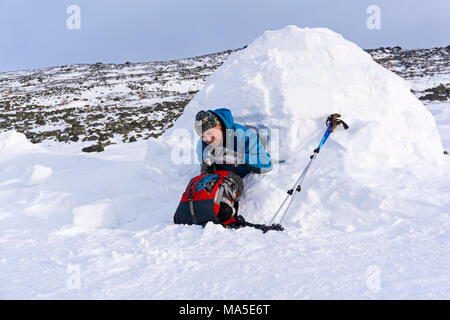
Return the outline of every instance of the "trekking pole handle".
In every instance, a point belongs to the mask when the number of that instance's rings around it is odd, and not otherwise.
[[[347,130],[349,127],[343,120],[339,119],[341,116],[340,114],[336,113],[329,115],[326,122],[327,125],[331,125],[330,130],[332,133],[337,126],[342,124],[345,130]]]

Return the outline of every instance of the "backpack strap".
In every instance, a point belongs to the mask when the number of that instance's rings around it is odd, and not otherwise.
[[[250,227],[261,230],[264,233],[271,230],[278,231],[282,231],[285,229],[279,224],[266,225],[264,224],[254,224],[247,221],[240,215],[236,217],[236,222],[233,224],[223,227],[227,227],[231,228],[236,229],[243,227]]]
[[[233,207],[233,205],[227,198],[223,197],[221,201],[222,202],[223,202],[229,206],[231,208],[232,212],[232,216],[235,216],[236,212],[236,209],[234,205]]]
[[[227,196],[233,200],[233,202],[236,201],[237,198],[235,194],[236,190],[233,190],[232,184],[233,186],[233,181],[228,178],[224,177],[224,181],[223,185],[224,187],[224,191],[225,191]]]
[[[194,182],[192,182],[188,187],[188,195],[189,207],[192,218],[193,223],[196,224],[197,224],[197,220],[195,215],[193,203],[193,192]]]
[[[231,184],[235,190],[238,194],[238,198],[242,193],[244,189],[244,183],[241,177],[237,174],[231,171],[230,171],[228,176],[227,179],[231,180]]]
[[[228,178],[224,177],[223,176],[223,181],[219,187],[215,195],[214,202],[219,205],[222,203],[226,204],[232,211],[231,217],[235,216],[237,212],[236,208],[233,204],[237,202],[237,198],[234,191],[230,184],[231,182]]]
[[[222,201],[223,197],[224,189],[223,185],[220,185],[216,192],[214,199],[214,202],[218,204]]]

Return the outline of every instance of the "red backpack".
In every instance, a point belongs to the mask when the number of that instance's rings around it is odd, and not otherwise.
[[[242,179],[235,173],[228,171],[217,171],[212,174],[201,174],[191,179],[182,197],[174,216],[174,223],[179,224],[193,224],[204,225],[208,222],[219,223],[225,225],[233,224],[236,220],[238,209],[238,199],[243,190],[244,186]]]

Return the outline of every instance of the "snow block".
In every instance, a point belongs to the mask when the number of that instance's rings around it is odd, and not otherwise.
[[[73,214],[73,224],[77,226],[85,227],[100,228],[113,228],[117,226],[117,220],[114,212],[114,208],[110,199],[106,199],[91,204],[75,207],[72,212]]]
[[[43,166],[41,165],[35,165],[34,167],[33,165],[33,170],[30,179],[30,183],[35,184],[33,183],[38,183],[42,182],[52,175],[53,171],[52,168]]]
[[[13,131],[9,131],[0,133],[0,161],[7,160],[11,159],[18,155],[30,153],[36,153],[45,152],[43,149],[27,140],[24,134]]]

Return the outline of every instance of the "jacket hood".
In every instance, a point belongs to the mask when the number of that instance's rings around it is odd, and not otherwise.
[[[218,108],[220,109],[211,110],[207,110],[210,112],[217,116],[218,116],[225,126],[225,129],[233,129],[235,124],[232,114],[230,110],[226,108]]]

